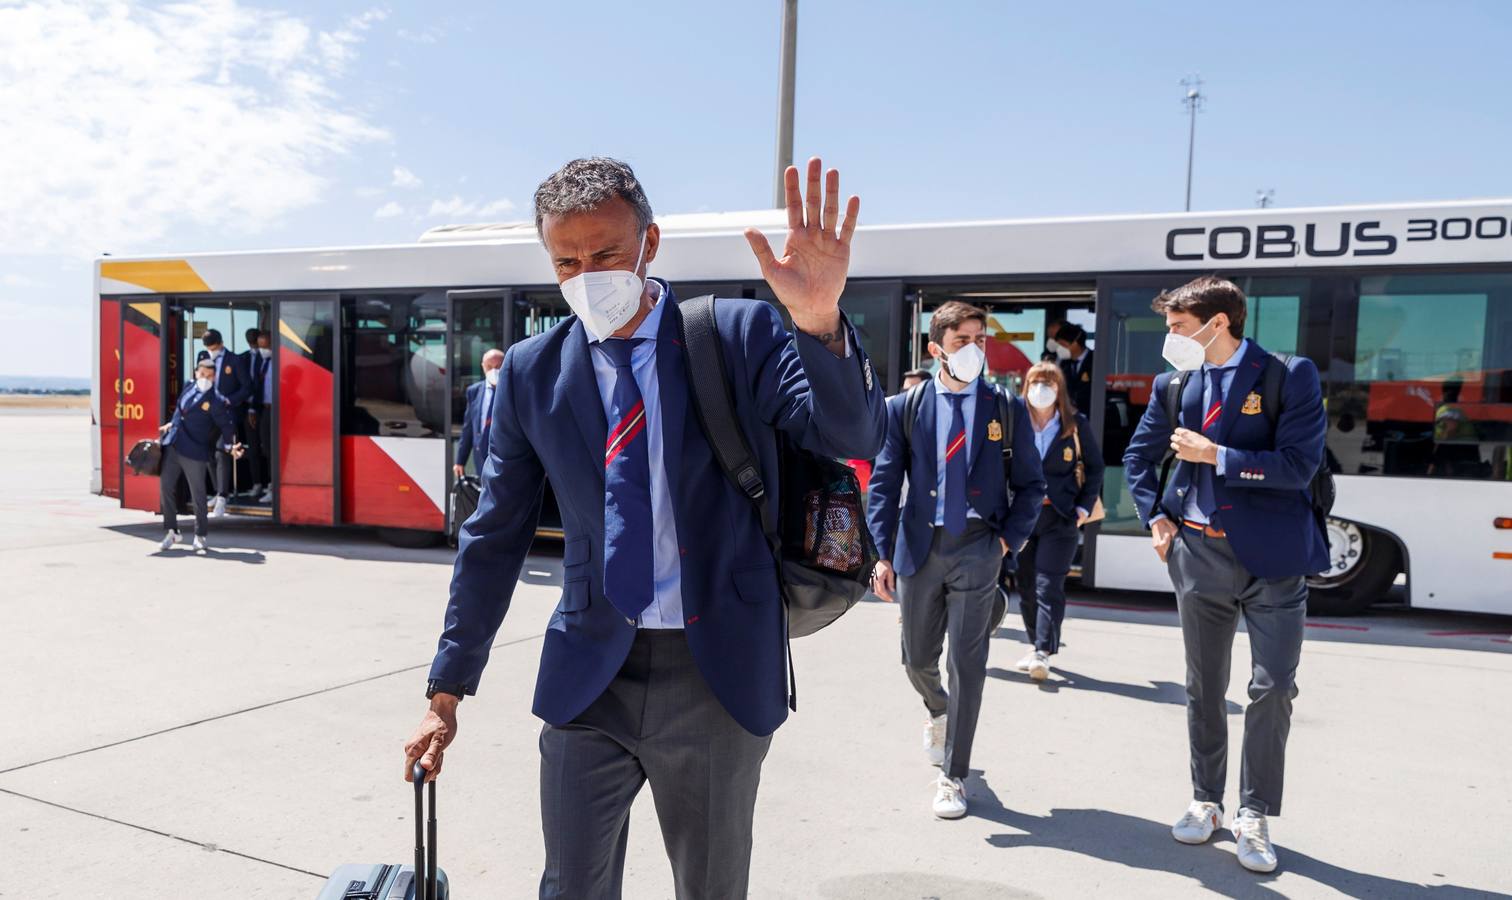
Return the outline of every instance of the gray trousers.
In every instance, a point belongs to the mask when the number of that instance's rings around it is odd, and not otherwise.
[[[964,534],[952,537],[943,527],[935,527],[929,556],[915,574],[897,577],[897,586],[902,615],[902,656],[907,675],[931,716],[948,715],[942,770],[952,777],[964,779],[968,774],[974,734],[981,706],[989,646],[989,627],[1002,558],[998,539],[981,520],[971,519]],[[939,660],[947,633],[951,642],[948,663],[950,686],[948,694],[940,679]]]
[[[679,900],[733,900],[747,896],[754,809],[762,765],[772,739],[747,733],[719,703],[696,667],[681,630],[639,630],[625,664],[609,687],[586,711],[564,727],[545,725],[540,738],[541,759],[540,788],[546,860],[539,897],[596,900],[621,897],[631,804],[644,783],[649,781]]]
[[[177,486],[181,476],[187,478],[195,516],[195,533],[204,537],[207,533],[207,513],[206,488],[207,462],[188,458],[180,454],[172,445],[163,448],[160,469],[160,503],[166,531],[177,531]]]
[[[1285,754],[1305,625],[1307,589],[1304,577],[1265,579],[1253,577],[1236,558],[1228,542],[1182,525],[1167,558],[1177,599],[1185,649],[1188,722],[1194,798],[1222,804],[1226,782],[1228,741],[1226,703],[1233,640],[1240,615],[1244,617],[1251,649],[1251,669],[1244,729],[1240,783],[1240,806],[1269,816],[1281,813]]]

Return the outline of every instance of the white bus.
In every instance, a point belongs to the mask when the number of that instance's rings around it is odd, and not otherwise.
[[[1339,488],[1330,534],[1333,567],[1314,583],[1314,612],[1359,612],[1404,577],[1407,601],[1417,607],[1512,614],[1512,199],[1452,203],[873,226],[859,228],[844,305],[890,390],[906,370],[926,362],[927,319],[941,302],[962,298],[990,310],[989,372],[1007,381],[1041,355],[1049,322],[1066,318],[1093,335],[1091,416],[1106,455],[1105,521],[1088,533],[1080,560],[1083,583],[1098,588],[1169,590],[1169,582],[1136,518],[1122,477],[1121,454],[1160,370],[1163,323],[1149,306],[1156,293],[1204,272],[1232,277],[1251,298],[1247,331],[1269,350],[1312,357],[1323,378],[1329,421],[1328,450]],[[531,223],[433,228],[413,244],[99,259],[97,263],[96,490],[134,509],[157,510],[157,479],[131,473],[122,460],[134,441],[153,436],[206,328],[215,327],[238,352],[248,325],[271,330],[276,353],[274,487],[271,504],[239,496],[231,509],[292,524],[376,526],[398,540],[447,530],[452,446],[459,433],[464,389],[477,378],[481,352],[541,332],[568,314]],[[740,231],[753,224],[777,239],[784,229],[781,211],[663,217],[663,246],[653,269],[685,297],[704,292],[773,300]],[[542,530],[554,529],[548,505]]]

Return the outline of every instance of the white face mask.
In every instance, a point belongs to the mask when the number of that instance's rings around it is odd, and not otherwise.
[[[1049,339],[1046,343],[1046,350],[1054,354],[1058,360],[1068,360],[1071,356],[1070,350],[1053,339]]]
[[[488,386],[496,386],[499,378],[499,370],[496,368],[492,368],[484,371],[484,377]]]
[[[1030,385],[1027,392],[1028,403],[1039,409],[1046,409],[1052,407],[1056,402],[1058,392],[1052,385],[1042,382],[1037,382]]]
[[[263,359],[268,359],[272,357],[272,352],[270,348],[265,348],[261,347],[257,349],[259,354]]]
[[[609,337],[633,319],[640,305],[644,290],[644,283],[637,273],[644,254],[646,236],[643,232],[638,258],[632,270],[612,270],[585,272],[568,279],[560,285],[561,291],[573,313],[579,317],[591,340],[598,341]]]
[[[213,386],[213,379],[209,378],[197,378],[195,384],[199,391],[203,392],[207,392],[211,390]]]
[[[1200,343],[1193,337],[1172,333],[1166,334],[1162,355],[1167,362],[1179,371],[1194,371],[1201,367],[1205,359],[1205,351],[1216,339],[1218,335],[1216,331],[1206,343]],[[1196,334],[1200,334],[1210,326],[1213,320],[1201,327]]]
[[[975,380],[982,372],[985,362],[985,356],[981,347],[974,342],[966,345],[946,357],[945,364],[950,374],[959,381],[969,383]]]

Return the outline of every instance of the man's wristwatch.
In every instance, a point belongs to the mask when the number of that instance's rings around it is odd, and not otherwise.
[[[459,702],[465,697],[465,688],[460,685],[436,681],[433,680],[428,682],[426,693],[426,699],[432,699],[436,693],[443,693],[455,696]]]

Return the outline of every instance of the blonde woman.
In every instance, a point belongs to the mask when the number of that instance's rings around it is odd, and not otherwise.
[[[1036,681],[1044,681],[1049,675],[1049,657],[1058,652],[1065,609],[1064,583],[1078,545],[1078,530],[1096,506],[1102,487],[1104,463],[1087,418],[1074,409],[1061,368],[1053,362],[1040,362],[1029,369],[1025,381],[1025,392],[1036,448],[1040,454],[1047,490],[1035,529],[1018,558],[1018,581],[1025,632],[1033,648],[1016,666]]]

